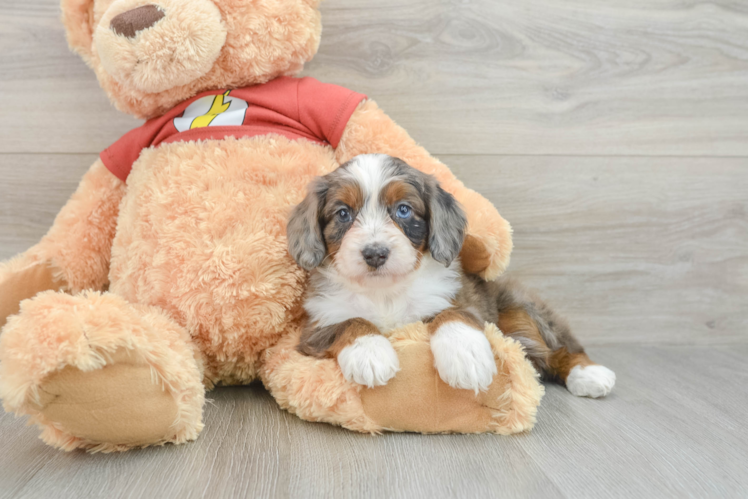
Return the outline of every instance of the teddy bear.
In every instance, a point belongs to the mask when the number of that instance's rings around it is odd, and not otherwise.
[[[70,47],[84,59],[117,109],[146,121],[101,153],[40,243],[0,266],[0,394],[5,408],[39,425],[43,441],[58,448],[108,452],[196,439],[203,427],[202,414],[206,391],[217,385],[247,384],[259,378],[282,407],[308,420],[328,422],[361,432],[401,431],[517,433],[532,428],[543,388],[518,343],[503,337],[495,325],[485,325],[499,371],[488,391],[479,394],[446,386],[435,374],[424,324],[416,323],[387,334],[401,360],[401,372],[384,387],[366,388],[346,380],[334,360],[308,358],[296,350],[304,315],[301,303],[308,275],[288,254],[285,227],[289,210],[303,199],[308,182],[361,153],[387,153],[435,177],[464,206],[469,225],[461,256],[465,269],[490,281],[505,271],[512,247],[510,227],[488,200],[467,188],[365,95],[298,74],[318,49],[321,32],[320,0],[61,0],[62,17]]]

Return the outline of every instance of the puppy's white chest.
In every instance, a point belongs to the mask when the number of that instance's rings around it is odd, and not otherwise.
[[[451,303],[449,295],[439,294],[432,294],[419,297],[415,297],[406,293],[389,296],[385,294],[374,294],[354,297],[352,301],[353,306],[350,312],[351,317],[360,317],[372,322],[383,332],[389,331],[412,322],[416,322],[436,314],[445,309],[450,307]]]
[[[461,287],[459,262],[454,263],[448,268],[430,258],[424,258],[421,267],[406,281],[384,289],[352,290],[345,286],[337,283],[318,286],[317,293],[306,300],[305,307],[311,320],[321,326],[334,325],[353,318],[363,318],[377,326],[383,333],[407,324],[431,317],[452,306],[452,301]]]

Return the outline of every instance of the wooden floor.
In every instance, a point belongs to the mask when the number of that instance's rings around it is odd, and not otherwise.
[[[529,497],[748,497],[748,148],[748,3],[742,0],[474,0],[324,0],[322,7],[325,29],[320,53],[304,73],[367,93],[469,185],[490,198],[515,228],[515,250],[509,271],[537,289],[569,318],[592,357],[617,372],[618,383],[610,397],[599,401],[574,398],[561,387],[549,385],[534,432],[517,436],[426,436],[398,433],[371,438],[321,424],[308,424],[280,410],[261,386],[221,389],[210,394],[205,430],[196,443],[111,455],[54,452],[36,439],[37,431],[11,415],[0,413],[0,497],[216,497],[220,496],[327,497]],[[55,0],[0,0],[0,259],[30,247],[42,235],[97,153],[139,123],[113,110],[86,65],[67,51]]]

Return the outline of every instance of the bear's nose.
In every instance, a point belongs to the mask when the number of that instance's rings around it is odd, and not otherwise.
[[[164,12],[155,5],[144,5],[117,15],[110,21],[110,27],[116,34],[124,36],[128,38],[134,38],[138,32],[148,28],[152,26],[165,16]]]

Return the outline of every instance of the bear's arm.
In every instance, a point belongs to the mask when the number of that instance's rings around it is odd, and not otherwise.
[[[492,203],[474,191],[465,187],[443,163],[429,155],[427,151],[413,140],[403,128],[398,125],[380,109],[374,101],[364,100],[358,106],[348,122],[336,150],[337,161],[342,164],[358,154],[377,153],[385,153],[399,158],[417,169],[435,176],[445,190],[453,194],[465,209],[468,219],[468,234],[460,256],[466,271],[477,274],[487,280],[493,280],[503,272],[508,264],[512,248],[511,229],[507,221],[502,218]]]
[[[99,158],[84,176],[76,191],[57,216],[52,226],[40,242],[25,252],[4,263],[0,263],[0,328],[5,322],[7,317],[18,312],[20,301],[32,297],[42,291],[53,289],[75,293],[87,289],[101,290],[107,284],[112,241],[114,237],[120,202],[125,192],[126,185],[109,172]]]

